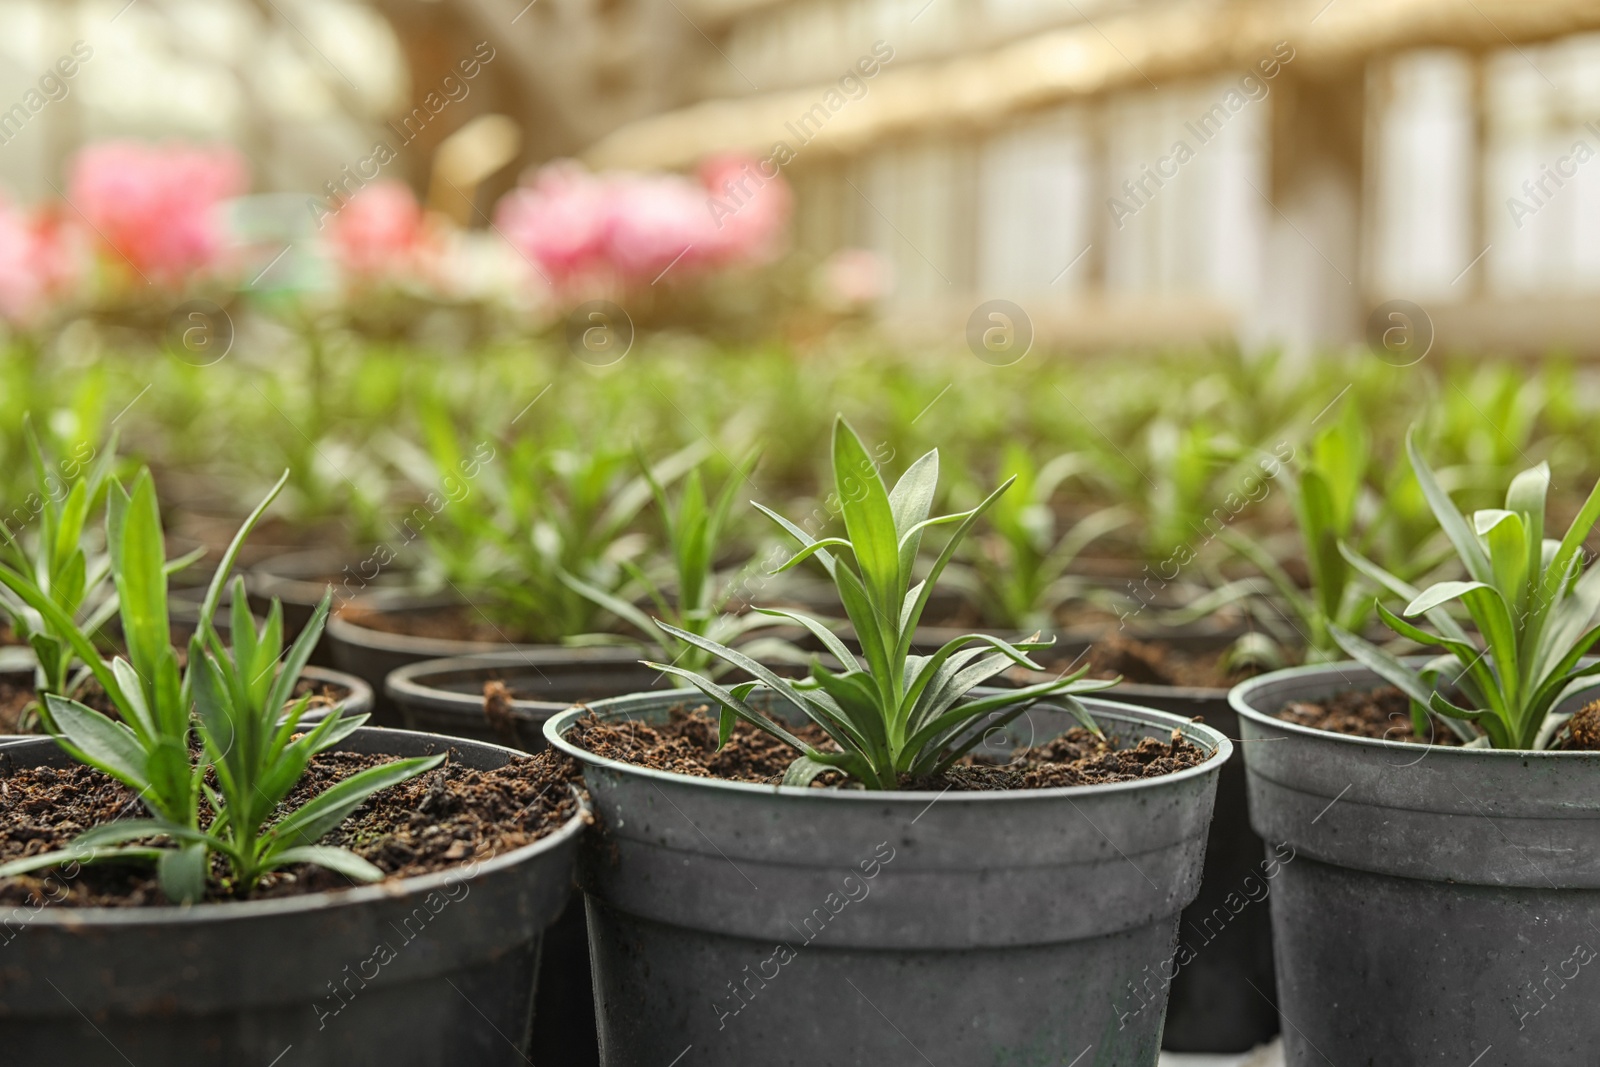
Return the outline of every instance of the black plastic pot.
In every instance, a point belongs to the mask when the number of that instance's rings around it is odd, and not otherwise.
[[[840,1067],[857,1064],[1152,1066],[1157,1056],[1166,993],[1154,976],[1172,956],[1179,913],[1197,888],[1219,757],[1165,777],[1119,784],[1036,790],[929,793],[776,787],[673,774],[613,761],[576,747],[564,736],[589,709],[575,708],[546,723],[551,743],[581,761],[604,831],[582,861],[605,1067],[667,1067],[676,1060],[702,1067]],[[1202,748],[1224,758],[1231,745],[1215,731],[1156,712],[1089,698],[1085,700],[1102,722],[1130,739],[1181,731]],[[661,722],[679,702],[701,700],[697,691],[677,690],[597,702],[591,710],[603,720]],[[1005,728],[1004,746],[1040,742],[1074,722],[1066,712],[1041,704]],[[777,714],[769,692],[750,697]]]
[[[375,563],[355,550],[318,548],[291,552],[271,557],[251,567],[246,575],[247,588],[253,612],[264,615],[274,597],[282,603],[286,640],[291,640],[301,632],[331,585],[334,590],[334,607],[354,598],[372,587],[404,579],[403,573],[390,568],[366,577],[364,572],[377,569]],[[311,662],[329,666],[335,665],[326,635],[313,654]],[[378,678],[371,683],[378,687],[383,679]]]
[[[363,625],[341,612],[329,620],[323,641],[336,668],[365,679],[378,694],[377,718],[386,724],[402,722],[397,708],[384,694],[385,681],[391,672],[420,661],[494,653],[548,650],[551,646],[420,637],[390,632]],[[351,602],[364,610],[398,614],[421,614],[446,611],[458,606],[459,600],[435,597],[423,597],[404,591],[375,591],[356,598]]]
[[[1223,1053],[1248,1051],[1277,1035],[1280,1026],[1276,1002],[1271,920],[1268,908],[1257,906],[1234,909],[1246,886],[1260,883],[1265,843],[1251,828],[1241,743],[1222,767],[1218,778],[1214,817],[1209,827],[1202,885],[1194,901],[1184,910],[1179,930],[1194,952],[1172,980],[1163,1048],[1173,1051]],[[1225,688],[1185,687],[1124,683],[1107,693],[1109,698],[1166,712],[1187,719],[1198,718],[1233,741],[1240,739],[1240,724]],[[1220,631],[1211,633],[1139,634],[1142,639],[1160,641],[1180,651],[1219,652],[1239,635]],[[1068,661],[1082,649],[1069,637],[1061,643]]]
[[[548,746],[543,731],[545,721],[575,704],[667,687],[662,675],[640,663],[638,650],[614,648],[532,648],[522,651],[423,661],[394,670],[386,680],[386,692],[409,728],[495,741],[534,751]],[[588,942],[581,896],[575,893],[567,910],[552,929],[541,969],[540,1012],[587,1019],[594,1014]],[[542,1067],[594,1067],[600,1059],[593,1032],[569,1028],[560,1033],[561,1042],[540,1049],[533,1059]],[[499,680],[519,696],[511,701],[504,717],[492,721],[485,716],[484,683]],[[551,977],[551,972],[574,979],[563,983]]]
[[[535,646],[520,650],[416,662],[391,672],[385,682],[385,694],[398,709],[406,728],[497,742],[536,751],[546,747],[543,721],[577,704],[672,687],[673,680],[639,662],[646,653],[633,647],[585,647]],[[484,686],[488,681],[501,681],[515,694],[502,718],[491,720],[485,712]],[[791,675],[802,669],[793,664],[768,661],[766,665],[781,675]]]
[[[1250,907],[1235,915],[1230,907],[1249,878],[1259,881],[1264,842],[1250,827],[1243,760],[1237,753],[1224,763],[1218,778],[1215,815],[1209,826],[1203,878],[1199,894],[1184,911],[1180,927],[1195,950],[1172,980],[1163,1048],[1185,1052],[1244,1052],[1267,1041],[1280,1031],[1275,1001],[1271,919],[1265,907]],[[1228,700],[1228,689],[1124,683],[1108,694],[1113,699],[1203,722],[1231,739],[1240,738],[1238,718]],[[1174,630],[1135,629],[1132,635],[1142,640],[1158,641],[1182,652],[1221,652],[1242,633],[1204,621]],[[1080,660],[1103,631],[1071,630],[1058,633],[1048,662],[1064,666]],[[1020,640],[1029,635],[995,630],[923,627],[918,630],[912,652],[925,656],[964,633],[987,632],[1009,640]],[[1219,909],[1230,918],[1226,925],[1216,922]],[[848,628],[841,635],[851,644]]]
[[[495,742],[534,751],[546,748],[543,721],[575,704],[657,688],[665,689],[660,673],[641,664],[638,649],[536,647],[525,650],[413,662],[390,673],[385,682],[385,695],[397,707],[407,728]],[[485,716],[484,684],[489,681],[501,681],[515,694],[504,718],[494,721]]]
[[[1349,736],[1284,722],[1275,716],[1288,702],[1321,700],[1342,691],[1383,687],[1380,677],[1352,662],[1276,671],[1234,687],[1230,697],[1242,720],[1252,822],[1259,834],[1289,850],[1271,893],[1285,1052],[1290,1067],[1331,1064],[1511,1064],[1517,1067],[1578,1067],[1593,1063],[1600,1027],[1590,986],[1600,957],[1600,752],[1474,750]],[[1593,688],[1569,698],[1557,710],[1573,711],[1597,692]]]
[[[15,908],[0,931],[4,938],[0,1009],[5,1063],[160,1064],[353,1065],[526,1064],[532,1030],[587,1022],[533,1018],[534,981],[542,936],[569,896],[576,848],[585,823],[581,812],[557,833],[520,849],[457,870],[339,891],[251,902],[139,908]],[[448,748],[465,765],[489,770],[518,755],[506,748],[421,734],[363,728],[342,743],[342,750],[398,756],[425,755]],[[0,756],[0,768],[70,763],[51,741],[40,739],[9,747]]]
[[[392,671],[385,684],[386,693],[408,728],[492,741],[534,751],[545,748],[544,721],[577,703],[660,686],[660,674],[640,664],[637,649],[533,647],[522,650],[415,662]],[[574,892],[560,918],[552,928],[541,966],[539,1013],[563,1018],[590,1019],[594,1012],[588,941],[581,896]],[[596,1067],[600,1059],[594,1029],[570,1027],[542,1037],[533,1059],[541,1067]],[[487,680],[503,681],[515,695],[503,718],[486,718],[483,687]]]

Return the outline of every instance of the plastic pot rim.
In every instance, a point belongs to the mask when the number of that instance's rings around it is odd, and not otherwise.
[[[469,862],[446,870],[341,889],[262,900],[229,901],[184,905],[160,905],[145,907],[61,907],[50,902],[33,912],[28,925],[42,923],[91,935],[100,930],[180,924],[228,922],[357,907],[382,899],[423,895],[461,881]],[[557,830],[537,840],[476,864],[473,877],[510,868],[562,845],[587,827],[590,802],[579,794],[579,810]],[[362,726],[329,752],[348,751],[348,742],[369,739],[380,743],[387,738],[418,738],[441,744],[445,750],[469,745],[506,754],[507,759],[528,759],[530,754],[492,743],[423,732]],[[0,749],[0,758],[13,761],[24,748],[44,748],[59,753],[51,737],[36,737]]]
[[[648,697],[668,704],[710,700],[695,688],[636,694],[576,705],[544,721],[543,732],[550,745],[587,766],[638,776],[654,782],[698,786],[749,795],[776,795],[829,803],[930,805],[948,792],[898,790],[824,789],[730,781],[658,770],[600,756],[569,742],[564,735],[580,718],[593,712],[604,718],[626,718],[627,710],[616,710],[616,703]],[[1091,697],[1078,697],[1094,714],[1107,713],[1112,719],[1181,730],[1187,739],[1211,750],[1204,762],[1167,775],[1133,781],[1037,789],[961,791],[951,803],[999,803],[1011,801],[1042,801],[1093,796],[1098,797],[1179,782],[1215,773],[1233,754],[1233,743],[1223,734],[1207,725],[1157,710]],[[771,692],[763,687],[753,693]]]
[[[1228,691],[1228,702],[1237,713],[1257,725],[1308,739],[1335,742],[1393,752],[1426,751],[1431,756],[1448,759],[1525,759],[1532,757],[1595,760],[1600,753],[1578,750],[1469,748],[1461,746],[1437,745],[1365,737],[1321,729],[1287,721],[1258,708],[1249,701],[1259,690],[1273,683],[1291,679],[1330,675],[1330,695],[1344,690],[1335,681],[1345,669],[1374,674],[1371,669],[1355,661],[1337,661],[1287,668],[1259,675],[1238,684]],[[1590,688],[1571,695],[1600,690],[1600,679]],[[1378,675],[1380,686],[1389,684]]]

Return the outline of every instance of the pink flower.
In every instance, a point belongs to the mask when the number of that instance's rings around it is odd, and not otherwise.
[[[388,277],[404,277],[419,269],[423,247],[423,215],[416,198],[409,186],[397,180],[385,180],[370,184],[360,190],[331,217],[328,238],[335,258],[346,277],[354,281],[368,281]]]
[[[73,259],[67,246],[66,236],[56,217],[38,213],[30,215],[0,200],[0,317],[16,325],[32,324],[68,288],[75,274]]]
[[[130,141],[108,141],[87,147],[78,154],[71,171],[68,199],[115,261],[126,263],[150,282],[174,284],[220,268],[227,238],[217,212],[220,202],[242,192],[247,186],[245,163],[236,151],[225,147],[200,148],[174,143],[159,146]]]
[[[618,176],[608,181],[609,223],[606,246],[609,263],[629,282],[651,284],[667,270],[683,268],[686,275],[716,252],[717,238],[703,189],[676,175],[655,174]]]
[[[496,225],[514,247],[537,266],[556,288],[566,290],[603,267],[610,209],[605,188],[601,181],[574,163],[563,161],[541,168],[530,184],[512,191],[501,200],[496,210]]]
[[[780,177],[762,180],[755,164],[731,157],[708,165],[699,182],[681,175],[662,173],[621,173],[593,175],[571,161],[544,166],[528,184],[503,198],[497,212],[497,226],[516,249],[564,296],[586,289],[648,286],[666,275],[670,282],[689,279],[712,268],[765,262],[777,253],[792,207],[792,193]]]
[[[721,262],[733,264],[767,263],[777,255],[793,209],[793,192],[774,165],[772,177],[767,177],[767,163],[744,157],[728,156],[709,161],[700,169],[700,178],[708,197],[708,211],[715,229],[714,258]]]
[[[819,269],[818,283],[824,303],[840,310],[858,310],[881,300],[892,289],[892,272],[888,263],[879,255],[871,250],[859,248],[846,248],[835,252]]]

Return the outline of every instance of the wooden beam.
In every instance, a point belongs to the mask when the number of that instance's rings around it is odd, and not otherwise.
[[[583,155],[592,166],[607,168],[683,167],[716,152],[739,151],[767,157],[781,141],[796,155],[855,153],[884,137],[957,127],[985,129],[1013,114],[1108,92],[1234,70],[1244,73],[1282,41],[1290,42],[1297,68],[1357,64],[1374,54],[1433,44],[1482,50],[1600,28],[1600,1],[1573,0],[1170,0],[1118,17],[1041,33],[993,50],[914,65],[888,65],[869,82],[866,95],[828,110],[829,83],[799,90],[714,100],[628,123],[594,143]],[[821,128],[805,141],[796,136],[795,124],[806,114]]]

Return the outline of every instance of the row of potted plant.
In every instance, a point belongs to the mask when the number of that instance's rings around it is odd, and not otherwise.
[[[1583,706],[1599,602],[1581,548],[1600,513],[1599,489],[1560,539],[1543,537],[1549,471],[1542,464],[1514,478],[1501,507],[1463,515],[1410,440],[1409,463],[1462,579],[1419,588],[1372,558],[1378,526],[1356,507],[1359,440],[1350,421],[1323,432],[1292,490],[1309,560],[1309,588],[1279,573],[1280,593],[1334,649],[1308,642],[1307,659],[1355,658],[1263,675],[1233,689],[1254,828],[1269,846],[1236,883],[1216,883],[1205,840],[1232,741],[1208,724],[1091,695],[1114,683],[1059,655],[1051,638],[978,630],[930,643],[921,624],[937,583],[976,524],[1018,486],[1012,480],[968,510],[934,515],[940,457],[927,453],[890,486],[858,435],[836,423],[831,458],[844,535],[816,536],[794,519],[767,511],[797,547],[769,570],[821,565],[836,593],[842,620],[779,604],[755,609],[784,641],[757,648],[749,619],[721,612],[710,561],[732,491],[709,496],[692,468],[676,488],[646,464],[642,489],[666,522],[678,572],[645,606],[611,596],[563,568],[564,587],[655,636],[646,674],[592,657],[576,685],[638,691],[565,709],[528,703],[512,664],[537,672],[559,661],[522,648],[488,661],[437,663],[390,676],[390,694],[414,701],[434,672],[458,692],[450,733],[492,732],[535,748],[530,728],[580,765],[600,822],[581,866],[602,1062],[836,1062],[845,1054],[898,1060],[932,1047],[961,1062],[1153,1061],[1177,981],[1217,953],[1210,943],[1268,896],[1276,940],[1277,990],[1290,1062],[1416,1061],[1516,1048],[1515,1063],[1571,1063],[1586,1039],[1578,996],[1560,997],[1590,957],[1585,791],[1599,731]],[[237,736],[295,736],[297,709],[277,721],[327,610],[326,596],[277,674],[278,608],[259,632],[236,590],[229,651],[214,620],[242,532],[207,590],[182,674],[165,628],[165,561],[148,478],[129,493],[97,467],[34,576],[9,566],[0,579],[110,694],[120,722],[45,691],[40,714],[68,753],[143,791],[151,820],[90,831],[87,848],[131,840],[126,861],[157,864],[162,886],[179,898],[240,891],[281,853],[369,878],[373,871],[304,837],[339,825],[251,801],[221,783]],[[128,658],[107,661],[51,588],[76,589],[81,520],[102,488],[108,498],[107,547]],[[313,748],[354,721],[333,715],[291,743]],[[33,845],[8,875],[86,858],[42,856]],[[317,1019],[362,999],[333,982]],[[172,739],[192,734],[199,745],[177,775]],[[138,1011],[107,1003],[108,1015],[143,1034]],[[1221,902],[1193,915],[1203,876]],[[555,917],[563,893],[549,889],[537,928]],[[1432,644],[1443,656],[1402,658],[1394,651]],[[1395,637],[1382,648],[1368,622],[1374,613]],[[335,1048],[285,1022],[312,1049]],[[920,553],[924,537],[943,538],[931,560]],[[432,773],[419,762],[380,774]]]
[[[281,607],[273,603],[264,623],[250,616],[242,582],[235,577],[227,626],[218,615],[239,551],[276,491],[245,522],[214,572],[185,642],[175,635],[167,583],[188,560],[168,561],[153,480],[145,470],[127,488],[101,464],[77,481],[61,506],[45,510],[28,548],[11,536],[0,574],[12,627],[27,634],[37,670],[37,697],[28,710],[52,737],[6,744],[0,806],[0,951],[5,953],[0,995],[8,1054],[25,1059],[66,1057],[78,1062],[245,1062],[294,1050],[303,1062],[348,1063],[375,1054],[392,1063],[522,1061],[543,931],[565,905],[577,841],[589,817],[586,802],[560,764],[456,739],[371,728],[347,700],[312,714],[312,693],[295,696],[331,605],[331,590],[287,649]],[[85,551],[98,512],[104,512],[103,553]],[[86,623],[116,621],[114,652]]]

